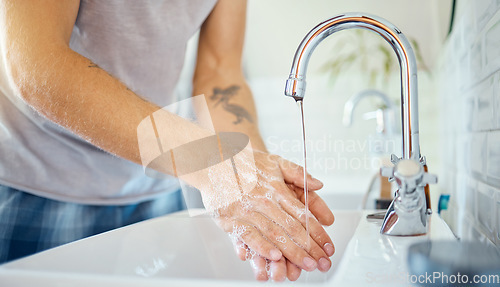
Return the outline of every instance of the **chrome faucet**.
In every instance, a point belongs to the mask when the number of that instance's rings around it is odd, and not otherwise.
[[[314,27],[305,37],[300,44],[295,54],[290,74],[285,87],[285,95],[292,97],[297,101],[304,100],[306,84],[306,73],[309,60],[316,46],[323,40],[335,32],[353,28],[360,28],[370,30],[378,34],[386,40],[392,47],[397,56],[400,65],[401,81],[402,146],[402,160],[393,155],[392,160],[395,165],[392,178],[396,179],[399,189],[385,216],[380,233],[391,235],[415,235],[426,234],[428,227],[428,216],[429,212],[427,204],[428,200],[420,200],[423,195],[425,199],[424,189],[420,186],[426,182],[433,182],[424,176],[425,159],[420,154],[418,120],[417,66],[414,53],[409,42],[399,29],[385,20],[374,16],[357,13],[347,13],[327,20]],[[399,172],[398,164],[409,165],[408,161],[416,163],[421,168],[414,174],[407,172]],[[416,194],[422,204],[416,206],[414,198]],[[384,170],[383,174],[388,174],[390,170]],[[414,223],[419,221],[419,225]]]
[[[343,124],[348,127],[352,125],[353,119],[353,112],[355,108],[362,99],[369,97],[377,97],[381,99],[384,103],[385,107],[380,108],[373,112],[365,114],[362,118],[369,119],[376,118],[376,133],[383,134],[389,136],[395,133],[394,112],[394,106],[391,100],[383,93],[379,91],[368,89],[370,90],[365,90],[358,93],[353,96],[345,103],[344,107]]]
[[[389,178],[390,181],[395,180],[398,186],[398,190],[394,199],[387,210],[381,229],[382,234],[403,236],[414,235],[422,235],[427,233],[428,229],[427,217],[430,213],[427,203],[425,188],[428,184],[433,184],[437,183],[437,176],[425,172],[425,158],[421,162],[411,159],[400,159],[393,154],[391,160],[394,163],[395,167],[381,167],[381,175]]]

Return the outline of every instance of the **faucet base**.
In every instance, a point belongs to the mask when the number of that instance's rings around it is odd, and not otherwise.
[[[398,206],[400,198],[396,197],[391,203],[385,214],[380,233],[385,235],[398,236],[418,236],[427,234],[428,231],[429,221],[431,210],[421,207],[411,211],[407,210],[403,210]],[[421,199],[421,204],[426,202]]]

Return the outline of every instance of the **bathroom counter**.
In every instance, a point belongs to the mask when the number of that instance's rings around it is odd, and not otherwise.
[[[430,221],[430,231],[427,235],[406,237],[402,236],[386,236],[379,233],[382,221],[380,220],[370,220],[365,217],[371,212],[364,212],[362,219],[352,239],[346,249],[342,263],[339,268],[337,275],[333,281],[339,285],[336,286],[413,286],[410,284],[415,278],[410,278],[407,261],[407,253],[408,247],[414,243],[429,240],[457,240],[453,233],[439,215],[432,213]]]
[[[193,212],[183,212],[146,221],[81,240],[21,259],[0,266],[0,286],[185,286],[260,286],[263,284],[255,281],[248,262],[242,262],[235,256],[229,237],[214,224],[213,220],[203,215],[201,209]],[[303,286],[330,285],[334,282],[338,286],[405,286],[407,282],[406,251],[409,244],[428,239],[455,239],[454,235],[438,215],[431,215],[431,230],[428,235],[415,237],[392,237],[379,235],[381,220],[373,221],[365,219],[369,211],[333,211],[337,218],[333,226],[327,228],[327,232],[331,235],[336,247],[336,253],[332,258],[332,269],[326,273],[316,271],[309,273],[303,272],[300,279],[292,285]],[[290,282],[281,285],[289,286]]]

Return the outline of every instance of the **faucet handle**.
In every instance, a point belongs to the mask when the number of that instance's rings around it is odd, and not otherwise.
[[[421,156],[419,162],[420,160],[420,164],[423,166],[425,166],[427,164],[426,157],[425,156]]]
[[[394,179],[394,169],[393,165],[392,167],[386,166],[384,166],[380,168],[380,174],[381,176],[389,178],[389,181],[393,181]]]
[[[402,159],[400,158],[394,154],[391,154],[391,159],[390,159],[393,164],[395,165]]]
[[[391,163],[395,166],[384,166],[380,168],[380,175],[383,177],[387,177],[389,182],[393,182],[395,180],[394,175],[394,171],[395,167],[401,159],[394,154],[391,154],[391,160],[390,158]]]
[[[430,174],[426,172],[420,162],[415,160],[403,160],[398,158],[393,154],[390,160],[395,159],[396,164],[392,167],[381,167],[380,172],[381,175],[389,178],[389,181],[394,181],[395,179],[398,184],[399,189],[404,188],[404,189],[408,188],[412,189],[418,187],[424,187],[428,184],[436,184],[438,179],[436,175]]]
[[[437,184],[438,180],[438,177],[436,175],[425,172],[423,176],[422,181],[420,185],[422,186],[426,186],[428,184]]]

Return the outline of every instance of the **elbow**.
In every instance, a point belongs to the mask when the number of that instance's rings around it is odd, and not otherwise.
[[[28,53],[18,52],[20,49],[11,49],[2,53],[4,68],[4,75],[5,83],[15,96],[19,98],[31,106],[36,106],[36,104],[43,96],[44,91],[51,89],[48,84],[51,71],[50,70],[45,63],[49,62],[49,57],[39,55],[35,57]]]
[[[28,88],[29,83],[33,82],[32,76],[29,75],[27,66],[27,60],[21,60],[22,56],[20,55],[15,55],[11,52],[2,51],[3,65],[3,75],[2,75],[4,82],[3,84],[6,88],[11,90],[15,96],[19,97],[26,101],[28,98],[30,88]]]

